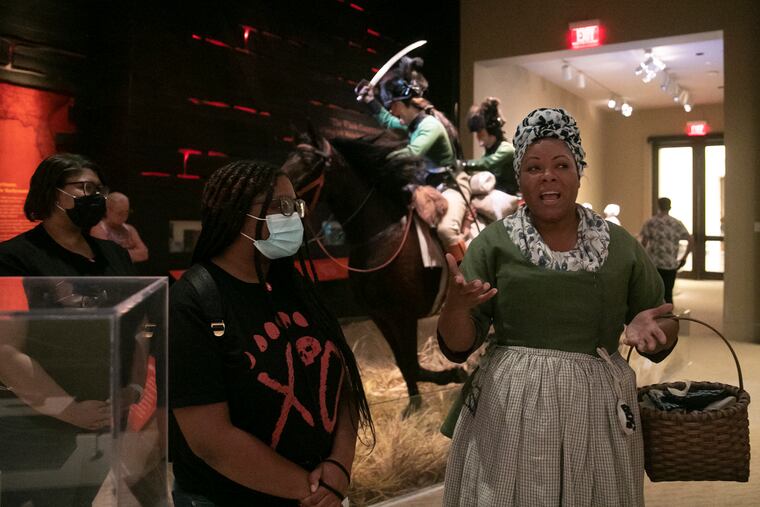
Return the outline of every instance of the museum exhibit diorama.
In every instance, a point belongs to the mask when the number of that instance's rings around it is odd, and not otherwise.
[[[635,409],[635,388],[690,374],[700,361],[735,383],[733,364],[703,350],[708,339],[689,316],[711,322],[733,342],[758,337],[757,186],[757,71],[746,65],[758,51],[749,0],[737,0],[735,9],[722,9],[707,0],[684,0],[643,8],[621,1],[591,1],[549,9],[499,0],[390,2],[363,0],[186,2],[98,2],[90,0],[8,0],[0,4],[0,244],[25,233],[49,217],[32,217],[25,209],[36,167],[55,153],[83,154],[96,163],[101,183],[56,179],[54,188],[81,183],[82,197],[128,198],[124,215],[145,249],[144,258],[127,263],[139,277],[0,277],[0,507],[164,506],[214,487],[231,495],[284,495],[259,489],[251,469],[267,458],[303,475],[333,460],[345,390],[362,403],[354,378],[360,376],[376,435],[361,426],[352,463],[331,471],[348,483],[332,493],[349,506],[441,505],[449,450],[457,467],[458,446],[441,431],[466,405],[473,419],[480,391],[474,371],[489,372],[490,354],[499,347],[514,349],[514,322],[495,318],[482,331],[487,341],[461,362],[436,326],[454,272],[475,273],[463,255],[483,228],[528,207],[520,182],[519,128],[529,110],[563,108],[583,137],[575,196],[604,226],[645,247],[643,226],[666,194],[684,228],[670,285],[676,304],[666,318],[682,317],[679,348],[660,364],[631,353],[632,398],[611,422],[651,433]],[[170,388],[169,366],[179,341],[171,332],[208,309],[169,322],[176,288],[186,287],[191,266],[204,263],[271,294],[270,267],[292,266],[308,278],[306,293],[326,309],[319,320],[338,321],[357,364],[331,370],[329,344],[347,345],[315,323],[314,331],[285,341],[291,322],[314,322],[313,314],[275,311],[274,296],[237,300],[250,320],[271,309],[260,335],[231,332],[249,384],[226,383],[232,375],[209,347]],[[267,193],[216,201],[217,209],[236,203],[218,227],[244,221],[225,246],[202,258],[197,245],[225,234],[207,226],[210,213],[204,189],[236,190],[209,184],[215,172],[238,163],[277,169],[290,180],[284,196],[278,175]],[[183,411],[223,405],[225,429],[269,447],[228,474],[195,451]],[[738,473],[726,465],[698,480],[750,482],[749,427],[757,435],[757,408],[746,409],[756,382],[749,348],[728,345],[737,369],[741,432],[726,429],[723,440],[739,443]],[[536,433],[504,448],[482,437],[498,459],[468,462],[478,487],[505,468],[527,471],[542,459],[501,459],[524,443],[537,448],[551,422],[525,416]],[[652,476],[636,494],[658,505],[721,505],[708,482],[688,489],[665,478],[654,496]],[[317,412],[332,444],[299,461],[277,447],[288,430],[310,445]],[[216,263],[241,234],[248,239],[255,281]],[[540,311],[545,304],[529,284],[516,291],[512,277],[496,277],[489,286]],[[260,247],[276,235],[271,215],[288,216],[291,252],[277,258]],[[318,407],[302,405],[295,386],[318,369]],[[554,287],[558,311],[538,315],[548,325],[573,312],[561,288]],[[455,243],[443,236],[449,208],[461,200]],[[754,488],[725,494],[727,505],[755,505]],[[172,394],[210,380],[212,387],[177,404]],[[584,473],[558,482],[581,491],[590,472],[573,462]],[[328,418],[328,372],[337,378],[333,418]],[[694,293],[710,290],[708,316],[701,315]],[[418,132],[444,142],[417,152]],[[261,409],[260,383],[277,410]],[[549,189],[539,199],[559,203],[561,192]],[[718,455],[718,447],[695,440],[694,446]],[[249,176],[243,194],[258,184],[260,172]],[[543,348],[566,351],[562,336]],[[254,220],[265,235],[242,233]],[[48,196],[60,218],[73,215]],[[261,213],[239,206],[248,196]],[[219,378],[225,395],[209,396]],[[89,226],[77,238],[94,244]],[[612,490],[628,476],[618,469]],[[233,422],[236,410],[252,427]],[[615,356],[615,333],[606,351]],[[250,405],[232,405],[237,395]]]

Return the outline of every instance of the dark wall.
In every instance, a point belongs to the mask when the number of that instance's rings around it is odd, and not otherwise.
[[[76,101],[71,115],[79,131],[74,139],[60,139],[61,148],[87,153],[108,168],[110,186],[130,196],[134,213],[130,218],[151,250],[151,259],[140,267],[145,274],[160,274],[187,267],[190,255],[168,253],[169,220],[198,220],[199,202],[204,180],[213,170],[235,158],[255,158],[282,164],[299,132],[311,121],[326,137],[371,133],[377,126],[355,101],[352,89],[361,78],[369,79],[377,68],[402,47],[418,39],[427,38],[428,44],[414,53],[426,59],[425,72],[430,84],[428,96],[448,117],[453,115],[458,94],[458,2],[391,2],[371,0],[196,2],[113,2],[38,0],[5,0],[0,8],[0,39],[7,49],[8,40],[34,42],[31,49],[17,45],[16,63],[39,71],[39,75],[0,74],[0,79],[19,84],[74,93]]]

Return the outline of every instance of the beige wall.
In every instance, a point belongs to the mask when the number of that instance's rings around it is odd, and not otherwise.
[[[641,110],[636,109],[631,117],[626,118],[618,113],[608,112],[603,113],[604,137],[603,167],[605,175],[603,193],[605,202],[613,202],[621,205],[620,219],[624,227],[634,235],[639,231],[643,223],[652,213],[652,148],[646,139],[651,136],[683,135],[686,121],[703,120],[708,122],[713,132],[724,132],[723,105],[716,105],[697,106],[688,116],[681,107]]]
[[[599,210],[598,203],[602,203],[603,178],[599,171],[602,166],[602,140],[600,122],[603,112],[575,95],[518,66],[507,66],[489,67],[477,64],[474,93],[477,98],[470,101],[478,103],[488,96],[500,97],[503,102],[501,109],[505,121],[504,130],[508,140],[512,139],[517,125],[528,113],[539,107],[563,107],[575,117],[581,130],[583,145],[587,153],[588,166],[582,179],[578,198],[579,202],[590,202]],[[467,146],[475,156],[480,156],[482,151],[473,136],[472,146]]]
[[[632,2],[625,0],[565,0],[559,8],[537,8],[535,3],[503,0],[461,0],[460,104],[470,104],[475,96],[473,77],[476,61],[556,51],[566,49],[566,33],[570,22],[598,18],[606,29],[606,43],[611,44],[719,30],[724,32],[724,64],[725,76],[724,127],[726,147],[726,262],[724,296],[724,329],[730,338],[760,341],[760,234],[754,232],[755,222],[760,223],[760,138],[760,67],[754,64],[760,51],[760,39],[757,35],[757,21],[760,17],[760,2],[753,0],[674,0],[666,2],[651,0]],[[611,186],[602,184],[605,191]]]

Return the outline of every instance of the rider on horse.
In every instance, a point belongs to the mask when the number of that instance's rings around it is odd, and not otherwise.
[[[446,251],[452,254],[458,261],[462,259],[466,248],[462,227],[469,212],[468,202],[470,197],[469,176],[463,171],[457,171],[457,159],[461,157],[461,150],[455,128],[423,95],[427,88],[427,81],[419,71],[423,63],[422,59],[403,57],[397,68],[390,72],[380,84],[380,96],[382,104],[375,99],[374,90],[365,85],[358,92],[358,97],[367,104],[376,119],[383,127],[400,130],[408,134],[409,142],[407,146],[390,154],[390,156],[418,156],[426,158],[432,168],[451,167],[456,171],[455,178],[442,193],[448,205],[445,213],[437,225],[438,235]]]
[[[485,149],[485,153],[481,158],[466,161],[465,170],[469,173],[480,171],[488,171],[494,174],[496,179],[496,188],[512,195],[517,195],[518,187],[513,168],[514,148],[510,142],[506,140],[502,127],[505,123],[499,111],[500,99],[493,97],[487,97],[480,105],[472,107],[467,120],[468,128],[477,138],[479,145]]]

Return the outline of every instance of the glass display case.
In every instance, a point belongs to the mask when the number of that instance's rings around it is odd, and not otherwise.
[[[0,503],[1,507],[102,505],[137,506],[167,505],[166,399],[166,367],[168,283],[164,277],[54,278],[0,278]]]

